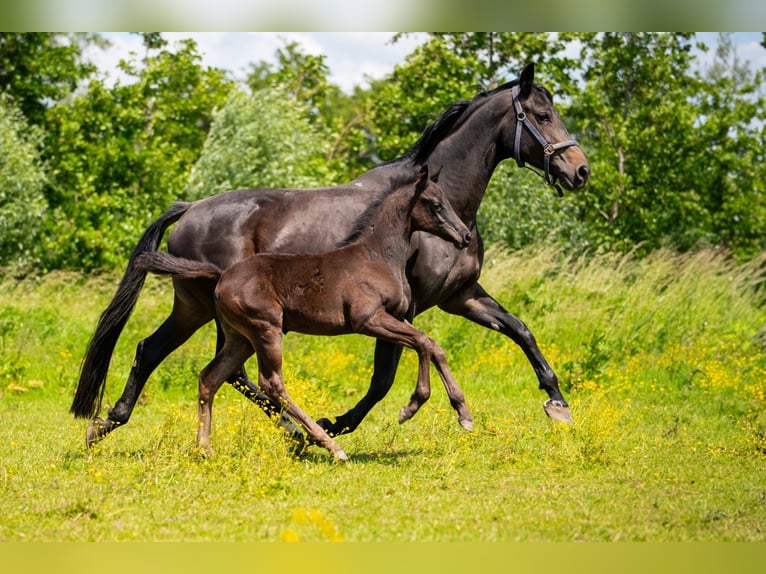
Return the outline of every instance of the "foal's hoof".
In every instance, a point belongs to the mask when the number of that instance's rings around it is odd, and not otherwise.
[[[86,432],[86,447],[91,448],[98,442],[102,440],[109,432],[107,422],[99,417],[95,417],[91,420]]]
[[[399,424],[402,424],[411,418],[415,414],[409,410],[407,406],[401,408],[399,412],[398,419]]]
[[[459,424],[467,431],[472,432],[473,430],[473,421],[469,419],[461,419],[460,421],[459,419]]]
[[[349,458],[342,449],[341,449],[333,453],[332,452],[333,459],[337,462],[346,462],[350,459]]]
[[[551,419],[568,424],[573,424],[573,419],[569,407],[561,401],[548,399],[543,406],[544,410]]]

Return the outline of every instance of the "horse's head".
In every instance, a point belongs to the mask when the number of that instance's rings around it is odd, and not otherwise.
[[[452,243],[457,247],[462,249],[468,246],[472,237],[470,231],[453,209],[447,197],[442,189],[436,182],[437,177],[429,178],[428,165],[422,165],[415,187],[413,205],[410,218],[413,231],[422,231],[430,233]]]
[[[503,131],[506,135],[506,145],[511,144],[513,149],[513,155],[520,167],[528,163],[544,172],[543,176],[548,184],[556,186],[559,181],[564,188],[571,190],[584,188],[590,174],[590,166],[583,152],[569,134],[553,104],[552,96],[546,89],[534,83],[534,64],[529,64],[523,71],[517,84],[511,88],[510,93],[512,100],[509,113],[505,114],[505,125]]]

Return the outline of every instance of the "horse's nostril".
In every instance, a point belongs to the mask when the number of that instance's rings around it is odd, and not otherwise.
[[[590,174],[590,172],[589,165],[587,164],[583,164],[578,167],[577,172],[579,176],[583,181],[584,184],[588,179]]]

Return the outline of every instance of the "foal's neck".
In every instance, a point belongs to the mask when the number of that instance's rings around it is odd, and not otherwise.
[[[360,239],[359,243],[363,243],[367,251],[377,253],[389,262],[391,267],[395,269],[403,269],[409,249],[409,245],[412,232],[411,220],[413,204],[413,197],[411,193],[404,193],[398,190],[385,200],[376,216],[370,223],[366,232]]]

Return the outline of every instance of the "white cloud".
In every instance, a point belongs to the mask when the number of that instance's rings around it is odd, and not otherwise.
[[[306,53],[317,55],[324,54],[330,71],[330,80],[350,93],[355,85],[366,86],[366,77],[381,78],[387,74],[424,40],[424,34],[416,34],[404,37],[396,43],[392,43],[393,32],[347,32],[341,33],[307,32],[169,32],[162,36],[171,43],[190,38],[196,42],[204,65],[229,70],[237,79],[244,79],[251,64],[261,61],[274,61],[275,52],[287,42],[297,42]],[[131,51],[143,55],[142,39],[139,35],[124,33],[105,33],[113,47],[105,51],[94,48],[89,49],[88,57],[114,80],[126,81],[126,77],[116,69],[120,58],[128,58]]]

